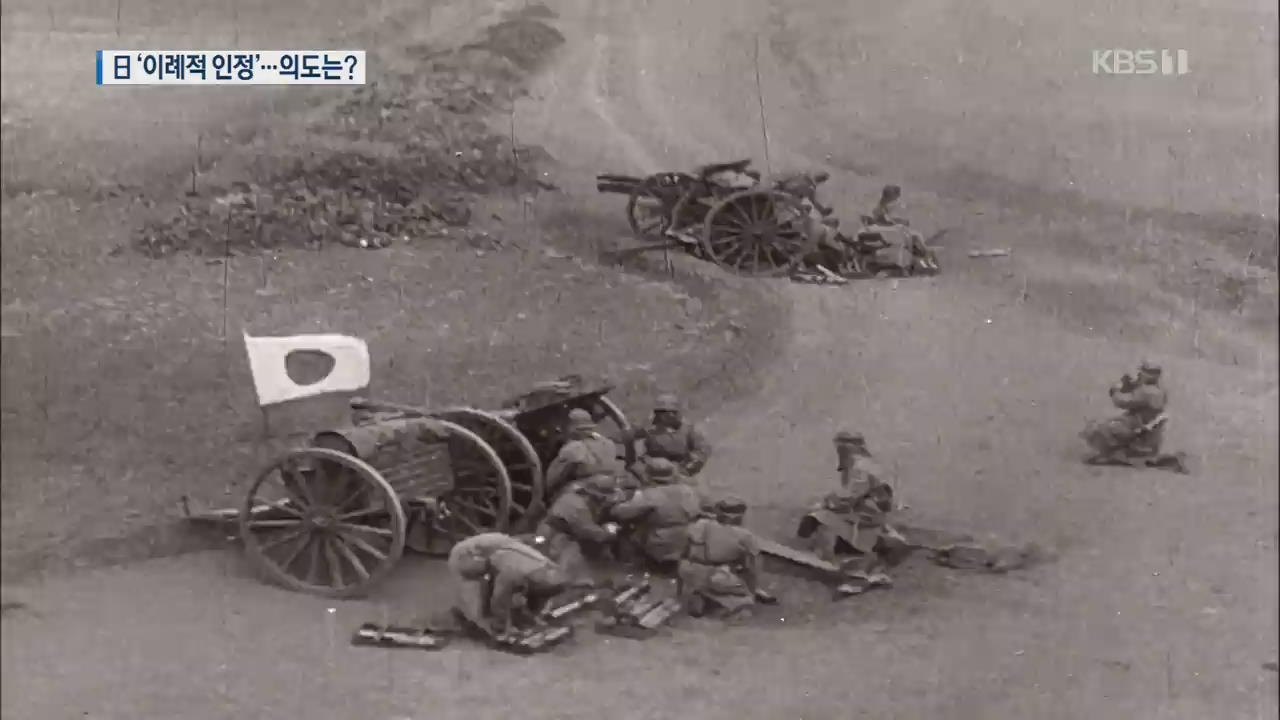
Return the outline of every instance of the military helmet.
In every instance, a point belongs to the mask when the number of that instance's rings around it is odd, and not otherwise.
[[[572,431],[575,430],[593,430],[596,426],[594,421],[589,412],[584,409],[578,408],[573,408],[568,414],[568,429]]]
[[[680,410],[679,401],[676,395],[672,394],[663,394],[657,397],[654,407],[654,412],[677,412]]]
[[[890,184],[883,187],[882,191],[881,200],[883,202],[891,202],[900,198],[901,196],[901,187],[895,184]]]
[[[848,431],[842,430],[835,435],[834,442],[840,445],[866,445],[865,437],[860,433],[855,433]]]
[[[746,514],[747,508],[747,503],[739,497],[731,496],[722,499],[715,504],[714,508],[717,515],[722,518],[727,518],[740,519]]]
[[[645,459],[645,474],[648,479],[657,482],[669,482],[675,478],[677,470],[676,465],[672,462],[664,458],[656,457],[650,457]]]
[[[609,475],[600,474],[589,477],[582,480],[577,483],[577,490],[583,494],[602,497],[610,495],[617,491],[618,487],[616,479]]]

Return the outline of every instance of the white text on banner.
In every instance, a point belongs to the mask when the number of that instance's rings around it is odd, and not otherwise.
[[[363,85],[366,81],[366,51],[358,50],[98,50],[96,65],[96,83],[102,85]]]

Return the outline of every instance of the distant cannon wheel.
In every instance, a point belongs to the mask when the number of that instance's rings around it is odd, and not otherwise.
[[[511,479],[501,456],[482,436],[455,420],[436,417],[437,421],[448,431],[449,450],[453,468],[453,487],[436,497],[436,511],[430,516],[432,544],[426,548],[415,548],[425,552],[445,553],[459,540],[484,532],[506,532],[510,525],[512,500]]]
[[[810,249],[811,243],[803,228],[804,217],[794,197],[775,191],[752,189],[732,194],[719,202],[707,213],[702,238],[703,248],[708,258],[730,270],[743,275],[766,276],[787,274]]]
[[[669,199],[672,190],[662,184],[663,175],[653,175],[636,184],[629,197],[626,210],[630,227],[637,238],[659,237],[668,229],[672,205]]]
[[[325,448],[309,448],[294,451],[271,465],[252,483],[240,515],[240,534],[250,559],[276,582],[291,589],[324,596],[345,598],[362,595],[398,562],[404,550],[406,521],[400,500],[389,483],[368,464],[348,454]]]
[[[521,520],[527,516],[538,513],[542,510],[543,498],[543,467],[536,450],[530,441],[512,424],[496,414],[472,408],[458,407],[433,412],[433,417],[438,417],[466,428],[478,436],[496,452],[507,472],[511,489],[511,496],[508,514],[512,526],[521,530]]]

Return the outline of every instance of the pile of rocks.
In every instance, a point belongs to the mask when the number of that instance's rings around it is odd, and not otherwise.
[[[540,148],[519,146],[514,137],[494,133],[482,118],[502,110],[517,93],[527,69],[508,56],[525,52],[548,52],[563,39],[543,24],[524,22],[502,31],[513,35],[449,51],[419,53],[425,71],[384,77],[380,82],[356,88],[328,119],[310,130],[312,135],[334,139],[339,147],[353,148],[297,160],[289,168],[257,182],[236,182],[229,188],[187,197],[170,217],[146,225],[135,235],[134,248],[152,258],[178,253],[214,255],[292,248],[314,249],[333,244],[375,249],[414,238],[440,235],[443,228],[468,226],[475,196],[504,189],[523,194],[554,187],[539,179],[538,166],[547,156]]]
[[[151,258],[181,252],[202,255],[220,255],[270,249],[295,248],[315,249],[333,243],[362,248],[380,248],[412,238],[437,234],[441,227],[466,227],[470,222],[475,195],[513,186],[520,192],[538,189],[534,157],[519,159],[497,137],[479,137],[472,147],[449,154],[427,144],[407,145],[404,153],[391,159],[344,151],[313,160],[299,162],[289,171],[262,183],[235,182],[228,191],[215,193],[212,197],[187,197],[171,217],[144,226],[135,239],[136,248]]]

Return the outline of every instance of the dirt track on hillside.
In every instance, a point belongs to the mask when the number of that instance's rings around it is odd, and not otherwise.
[[[965,577],[913,565],[893,591],[834,606],[805,583],[781,588],[787,620],[731,629],[699,626],[668,639],[622,646],[586,636],[573,651],[533,662],[494,657],[469,649],[435,655],[380,654],[343,645],[350,627],[383,613],[399,617],[442,601],[419,594],[439,568],[410,567],[373,601],[336,606],[257,585],[231,555],[211,555],[76,578],[25,593],[36,614],[17,612],[4,631],[6,717],[44,717],[55,711],[95,711],[104,717],[353,717],[500,717],[518,706],[526,718],[796,717],[1097,718],[1268,717],[1277,711],[1277,675],[1261,668],[1277,654],[1277,426],[1273,336],[1257,337],[1245,313],[1191,318],[1169,257],[1145,260],[1110,214],[1058,217],[1049,192],[1016,195],[927,179],[926,154],[887,138],[865,150],[874,169],[835,174],[830,202],[849,216],[884,181],[929,188],[913,196],[913,221],[923,227],[963,224],[940,279],[894,283],[865,282],[841,289],[787,286],[795,336],[755,395],[719,413],[707,427],[718,448],[706,474],[716,488],[744,495],[756,508],[750,523],[763,532],[786,532],[799,507],[831,484],[830,434],[841,426],[862,430],[893,471],[917,522],[1038,542],[1056,553],[1057,562],[1004,578]],[[833,121],[851,105],[835,88],[872,81],[830,59],[838,36],[857,36],[874,52],[915,41],[911,24],[938,17],[930,2],[907,3],[844,28],[853,19],[819,2],[773,14],[769,2],[736,2],[734,13],[680,10],[674,2],[592,3],[555,3],[570,47],[536,99],[520,107],[519,130],[528,141],[545,143],[562,164],[561,185],[582,192],[594,171],[679,168],[706,160],[761,154],[755,89],[733,89],[760,27],[773,166],[849,162],[848,138],[818,137],[807,120]],[[1195,459],[1191,476],[1089,469],[1080,464],[1075,435],[1085,417],[1106,412],[1105,386],[1143,356],[1165,364],[1176,422],[1167,441]],[[926,112],[927,101],[945,107],[946,91],[885,83],[880,105]],[[1156,225],[1154,235],[1190,254],[1213,252],[1213,239]],[[828,34],[789,36],[779,17],[827,19]],[[1009,263],[966,261],[965,248],[1016,247]],[[1090,162],[1087,143],[1064,148],[1075,168],[1102,170],[1111,157]],[[1205,194],[1197,179],[1170,180],[1169,197]],[[64,632],[68,643],[94,637],[76,658],[54,654]],[[1041,180],[1025,167],[998,169],[1028,187]],[[973,44],[990,33],[978,25],[959,38]],[[1222,196],[1221,207],[1242,213],[1240,198]],[[986,137],[971,126],[949,143]],[[1124,199],[1127,189],[1109,188],[1110,202]],[[1214,172],[1241,172],[1234,159]],[[1003,98],[996,78],[987,100]]]

